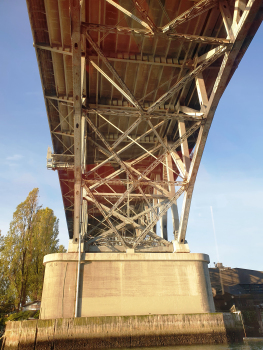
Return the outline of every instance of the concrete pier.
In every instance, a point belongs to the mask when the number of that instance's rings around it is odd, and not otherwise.
[[[208,269],[209,257],[205,254],[182,253],[82,253],[81,263],[78,316],[85,317],[112,316],[150,315],[208,313],[215,312]],[[40,319],[70,318],[74,317],[75,311],[77,270],[78,253],[58,253],[45,256],[44,263],[46,267],[40,314]]]
[[[46,266],[41,308],[39,320],[11,322],[7,324],[2,350],[39,349],[72,349],[117,348],[178,345],[183,344],[216,344],[243,341],[243,327],[239,315],[227,313],[215,313],[208,270],[209,257],[204,254],[178,253],[83,253],[81,257],[81,265],[78,315],[82,317],[74,318],[75,311],[78,253],[66,253],[45,255],[44,262]]]

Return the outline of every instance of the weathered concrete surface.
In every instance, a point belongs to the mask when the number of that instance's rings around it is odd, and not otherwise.
[[[242,341],[243,333],[242,323],[238,317],[238,315],[226,313],[214,313],[212,314],[172,315],[121,316],[103,317],[91,317],[45,320],[40,320],[13,322],[7,323],[3,350],[33,349],[37,350],[48,349],[81,349],[104,348],[151,346],[173,345],[180,344],[212,344]]]
[[[83,253],[82,258],[80,280],[79,305],[78,315],[83,317],[100,316],[117,316],[134,315],[208,313],[215,311],[208,269],[209,257],[204,254],[180,253],[91,253]],[[75,308],[77,265],[78,253],[65,253],[63,254],[52,254],[45,256],[44,261],[46,267],[40,314],[40,319],[65,318],[74,317]]]

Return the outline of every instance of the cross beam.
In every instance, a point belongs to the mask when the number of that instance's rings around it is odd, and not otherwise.
[[[163,38],[167,40],[177,40],[185,42],[190,42],[203,44],[218,45],[227,45],[225,46],[231,45],[231,40],[223,38],[211,37],[199,35],[186,34],[169,31],[164,33],[162,28],[157,28],[154,32],[147,30],[127,27],[117,26],[113,26],[100,24],[86,23],[82,23],[82,32],[87,34],[87,31],[91,31],[104,32],[116,34],[129,35],[129,36],[134,35],[139,35],[148,38],[158,37],[159,38]]]

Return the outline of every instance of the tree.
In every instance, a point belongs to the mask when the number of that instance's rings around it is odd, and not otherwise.
[[[43,285],[44,271],[43,259],[45,255],[58,252],[59,248],[62,249],[62,252],[65,252],[64,246],[63,248],[58,247],[58,219],[54,215],[53,211],[49,208],[45,208],[38,211],[35,218],[36,222],[33,229],[32,248],[32,258],[30,266],[30,272],[29,287],[28,296],[33,300],[37,300],[41,299],[42,289]]]
[[[1,258],[0,261],[0,282],[1,280],[0,287],[0,329],[4,324],[4,318],[7,313],[14,308],[14,299],[13,295],[10,290],[10,281],[8,277],[5,272],[5,266],[4,262]],[[3,251],[4,247],[4,237],[1,233],[1,229],[0,232],[0,258],[1,256],[1,252]]]
[[[58,243],[58,220],[54,215],[53,211],[48,208],[42,209],[38,202],[38,195],[39,191],[36,187],[29,194],[25,201],[18,205],[13,215],[13,219],[10,224],[10,228],[3,240],[3,247],[0,256],[0,260],[3,266],[4,275],[8,277],[9,282],[8,291],[14,296],[16,308],[18,309],[29,300],[40,299],[41,297],[44,273],[43,258],[46,254],[58,252],[59,249],[64,250],[65,247],[59,248]]]
[[[5,259],[6,267],[8,271],[12,288],[15,294],[15,301],[17,308],[26,302],[29,273],[30,264],[32,259],[32,244],[34,227],[36,224],[36,215],[40,207],[38,204],[38,194],[39,190],[35,187],[29,194],[25,201],[18,205],[13,215],[13,219],[10,225],[10,229],[5,239],[4,249],[2,254]]]

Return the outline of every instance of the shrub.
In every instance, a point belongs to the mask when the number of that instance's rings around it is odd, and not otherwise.
[[[22,311],[15,313],[12,314],[8,316],[6,320],[9,321],[15,321],[26,320],[30,318],[38,319],[39,317],[39,310],[37,311],[33,310],[29,310],[27,311]]]

